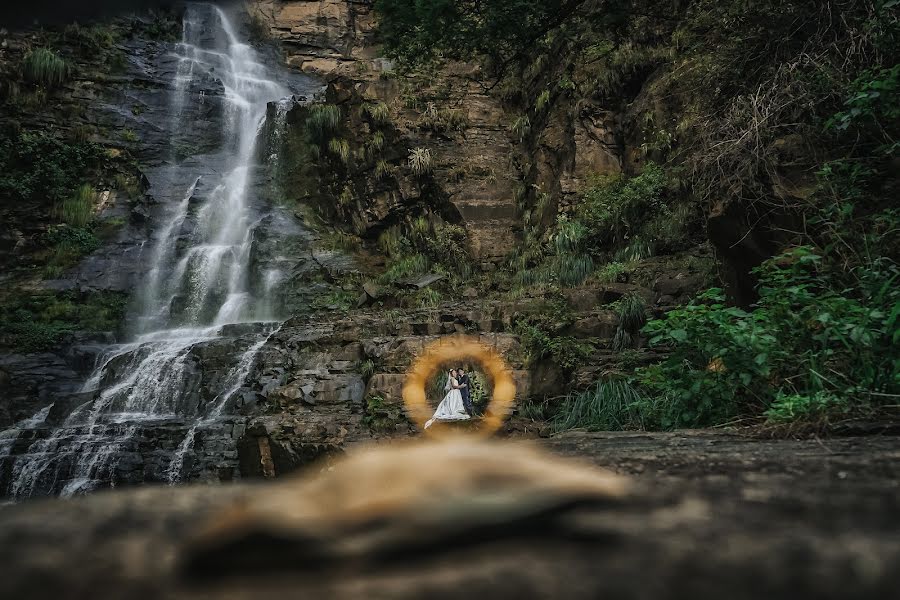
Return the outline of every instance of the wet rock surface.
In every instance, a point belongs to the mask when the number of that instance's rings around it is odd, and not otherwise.
[[[584,460],[629,476],[633,485],[629,497],[602,506],[575,504],[540,518],[533,516],[450,541],[438,526],[416,529],[417,552],[394,551],[364,554],[355,560],[324,562],[318,545],[287,543],[291,521],[293,484],[198,486],[107,492],[73,500],[44,501],[0,507],[0,590],[8,597],[248,598],[271,594],[345,598],[368,597],[455,597],[594,598],[888,598],[900,591],[900,493],[900,439],[887,436],[795,441],[765,441],[725,432],[682,432],[667,434],[629,433],[571,433],[540,442],[550,453]],[[247,561],[205,572],[187,560],[197,548],[188,543],[240,505],[272,504],[266,518],[275,524],[264,537],[231,547],[234,556],[248,556]],[[464,520],[478,514],[477,487],[460,489],[459,513]],[[382,483],[423,479],[403,458],[393,457],[394,479]],[[400,532],[409,518],[400,503],[382,527]],[[479,473],[478,461],[470,461],[473,478]],[[543,481],[535,469],[535,486]]]

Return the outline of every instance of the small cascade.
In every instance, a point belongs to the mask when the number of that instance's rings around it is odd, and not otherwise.
[[[239,38],[232,20],[224,10],[212,4],[189,4],[184,17],[182,41],[176,48],[177,67],[172,80],[169,116],[173,140],[190,139],[199,114],[216,114],[221,124],[219,150],[181,163],[173,158],[166,179],[173,181],[173,193],[153,235],[148,272],[136,294],[130,341],[106,349],[82,390],[87,399],[54,428],[44,427],[49,407],[18,428],[42,427],[27,452],[15,457],[7,493],[16,499],[48,494],[73,495],[123,482],[154,480],[176,483],[186,477],[184,464],[205,429],[219,425],[222,419],[237,420],[232,401],[250,374],[257,355],[276,328],[277,308],[271,300],[282,277],[282,266],[256,266],[252,258],[259,230],[268,217],[258,197],[263,168],[258,159],[271,159],[258,146],[264,134],[277,138],[283,133],[285,116],[293,102],[291,90],[277,81],[256,50]],[[162,455],[153,465],[149,465],[148,457]],[[0,452],[9,450],[0,435]],[[185,180],[180,192],[174,191],[179,180]]]
[[[249,375],[254,365],[257,355],[262,348],[277,331],[276,329],[255,343],[245,351],[238,362],[229,374],[226,382],[225,391],[217,396],[208,415],[201,420],[194,423],[187,433],[175,452],[172,460],[167,470],[166,480],[172,485],[182,481],[185,457],[193,449],[195,439],[198,429],[215,422],[223,413],[229,400],[238,392]]]

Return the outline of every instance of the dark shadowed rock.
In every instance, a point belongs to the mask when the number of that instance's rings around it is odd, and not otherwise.
[[[763,441],[722,433],[682,432],[673,434],[567,434],[541,442],[553,454],[581,459],[571,463],[515,443],[420,448],[357,448],[349,461],[324,462],[304,478],[271,484],[151,488],[98,494],[85,498],[0,507],[0,592],[4,597],[179,598],[309,597],[314,598],[517,598],[796,599],[891,598],[900,590],[900,494],[900,453],[896,438],[878,437],[799,441]],[[269,473],[281,450],[270,446],[255,459]],[[631,476],[629,490],[617,479],[586,461]]]

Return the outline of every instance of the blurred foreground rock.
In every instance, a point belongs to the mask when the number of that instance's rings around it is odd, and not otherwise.
[[[267,597],[342,598],[888,598],[900,595],[900,439],[888,436],[798,441],[766,441],[710,432],[592,434],[575,432],[541,442],[549,453],[520,442],[420,444],[394,444],[355,449],[348,459],[321,465],[305,477],[263,484],[138,489],[106,492],[79,499],[36,502],[0,507],[0,596],[7,598],[254,598]],[[624,478],[589,465],[589,461],[619,472]]]

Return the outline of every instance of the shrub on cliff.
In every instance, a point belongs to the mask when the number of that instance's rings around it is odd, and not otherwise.
[[[93,175],[103,163],[103,152],[101,146],[88,142],[67,142],[45,133],[31,133],[25,132],[13,137],[0,137],[0,200],[16,204],[34,202],[50,206],[58,204],[74,196],[83,181]]]
[[[56,293],[21,294],[0,300],[0,346],[20,352],[39,352],[58,348],[66,336],[78,332],[106,332],[118,330],[122,322],[127,304],[127,295],[113,292],[98,292],[83,294],[72,292]]]
[[[54,52],[46,48],[38,48],[28,52],[24,57],[22,66],[24,79],[32,83],[50,88],[58,87],[67,81],[71,73],[71,68],[67,62]]]

